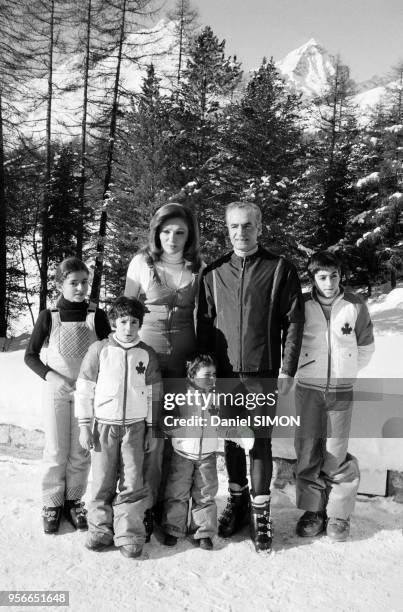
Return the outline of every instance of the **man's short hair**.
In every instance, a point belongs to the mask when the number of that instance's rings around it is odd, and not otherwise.
[[[142,322],[143,324],[144,315],[147,310],[145,306],[136,298],[132,297],[120,296],[113,302],[109,310],[108,316],[111,322],[115,323],[117,318],[127,316],[131,316],[137,318],[141,328]]]
[[[310,257],[307,268],[309,276],[313,279],[316,273],[320,270],[326,270],[336,268],[341,274],[341,263],[338,257],[331,252],[326,250],[322,251],[319,251],[315,253]]]
[[[187,377],[191,379],[195,378],[198,370],[203,367],[214,366],[215,368],[215,362],[212,356],[208,354],[195,354],[190,360],[186,362]]]
[[[225,212],[225,216],[226,222],[229,214],[232,210],[239,209],[253,211],[255,217],[256,223],[259,227],[262,223],[262,215],[260,207],[256,203],[246,201],[246,202],[239,201],[235,201],[227,205]]]

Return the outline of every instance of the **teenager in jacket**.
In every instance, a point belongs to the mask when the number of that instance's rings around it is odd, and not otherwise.
[[[348,453],[348,442],[353,403],[353,385],[358,371],[367,365],[374,351],[373,327],[367,307],[361,296],[344,291],[340,284],[340,262],[331,252],[323,251],[313,254],[307,268],[313,285],[311,292],[305,295],[305,323],[296,390],[296,411],[300,418],[300,428],[296,431],[295,446],[297,457],[297,506],[305,511],[298,521],[297,534],[302,537],[319,536],[325,529],[332,540],[343,541],[348,538],[350,526],[350,516],[353,510],[359,483],[359,471],[357,459]]]

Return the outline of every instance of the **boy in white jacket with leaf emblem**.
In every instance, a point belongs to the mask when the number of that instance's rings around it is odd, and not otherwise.
[[[145,539],[144,515],[148,494],[148,490],[143,478],[144,453],[151,451],[156,441],[152,434],[153,424],[158,420],[161,389],[161,377],[157,357],[153,349],[141,341],[138,335],[144,316],[144,305],[136,299],[122,296],[116,299],[111,308],[109,317],[116,330],[106,339],[91,345],[83,361],[76,386],[76,414],[79,420],[81,445],[88,450],[93,449],[92,460],[92,499],[89,511],[89,531],[86,543],[87,548],[98,551],[114,543],[125,557],[140,557]]]
[[[313,254],[307,268],[313,284],[311,292],[305,295],[305,325],[297,375],[298,379],[295,396],[297,414],[300,418],[300,426],[296,432],[295,447],[297,456],[296,483],[297,506],[305,511],[297,523],[297,534],[302,537],[314,537],[325,531],[332,540],[343,541],[348,538],[350,526],[350,516],[353,510],[359,483],[359,471],[357,459],[348,453],[348,442],[353,404],[353,385],[358,371],[367,365],[374,350],[373,328],[367,307],[362,298],[353,293],[345,292],[340,285],[341,268],[339,260],[329,250]]]

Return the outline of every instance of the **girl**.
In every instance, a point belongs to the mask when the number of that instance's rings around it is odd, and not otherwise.
[[[88,290],[89,270],[81,260],[75,257],[69,257],[59,264],[56,273],[56,285],[61,294],[55,308],[42,310],[37,320],[25,354],[25,363],[46,382],[44,395],[43,418],[45,437],[42,486],[43,502],[43,525],[45,533],[57,533],[63,511],[66,518],[76,529],[83,530],[87,529],[86,511],[81,498],[86,490],[90,461],[90,454],[80,446],[78,421],[74,415],[73,393],[82,360],[90,344],[97,339],[101,340],[107,337],[111,330],[106,314],[85,301]],[[41,360],[40,351],[48,339],[47,358],[46,364]]]

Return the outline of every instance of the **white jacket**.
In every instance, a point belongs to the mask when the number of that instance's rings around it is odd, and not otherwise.
[[[305,324],[297,374],[299,384],[306,387],[329,390],[340,389],[351,389],[356,378],[357,372],[368,364],[374,351],[373,327],[366,304],[361,297],[353,293],[343,291],[335,300],[332,305],[329,322],[326,318],[321,306],[316,297],[315,289],[309,294],[305,294]]]
[[[155,422],[159,417],[159,405],[161,389],[161,377],[157,357],[152,348],[139,340],[137,344],[129,348],[124,348],[110,334],[107,339],[93,343],[90,347],[83,361],[76,384],[75,401],[75,412],[80,424],[90,424],[93,417],[103,423],[109,424],[128,425],[144,419],[150,425],[153,421],[153,409],[158,412],[155,416]]]

